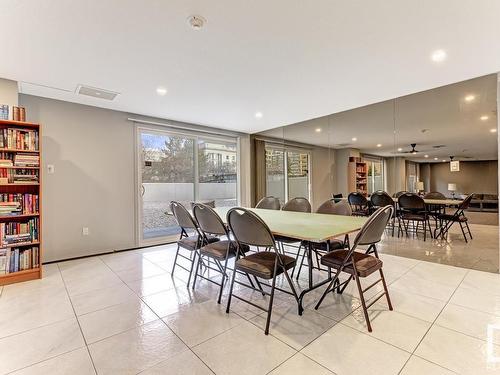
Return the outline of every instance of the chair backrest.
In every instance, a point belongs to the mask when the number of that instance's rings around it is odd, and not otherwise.
[[[310,213],[312,210],[310,202],[305,198],[301,197],[297,197],[290,200],[283,206],[282,210],[284,211],[288,211],[303,212]]]
[[[205,234],[224,235],[228,235],[226,227],[217,213],[209,206],[201,203],[197,203],[193,205],[193,214],[198,224],[199,229]]]
[[[366,197],[362,194],[358,192],[351,192],[348,196],[348,201],[351,206],[362,207],[363,207],[368,205],[368,201]]]
[[[337,194],[332,194],[332,197],[337,203],[341,201],[343,197],[343,194],[341,193]]]
[[[320,206],[316,211],[316,213],[350,216],[352,215],[352,210],[350,206],[346,201],[342,201],[337,204],[333,198],[326,201],[322,204]]]
[[[233,233],[234,237],[239,244],[243,244],[253,246],[271,247],[275,248],[275,241],[271,231],[267,225],[258,215],[251,211],[240,207],[236,207],[229,210],[227,214],[227,221],[231,231]]]
[[[270,196],[262,198],[255,207],[256,208],[263,209],[280,210],[281,206],[280,202],[278,198],[271,196]]]
[[[471,194],[467,196],[460,205],[458,209],[462,211],[468,209],[469,206],[474,196],[474,194]]]
[[[385,191],[380,190],[373,193],[372,194],[370,198],[372,205],[376,207],[384,207],[388,205],[394,205],[394,200]]]
[[[180,203],[175,201],[170,201],[170,208],[179,226],[184,230],[189,229],[193,229],[197,230],[197,226],[195,221],[187,209]]]
[[[398,204],[400,208],[404,210],[415,211],[424,211],[426,208],[425,202],[424,202],[423,198],[413,193],[405,193],[398,197]]]
[[[393,194],[394,199],[395,198],[399,198],[402,195],[408,193],[407,191],[400,191]]]
[[[321,204],[316,211],[316,213],[325,214],[333,214],[334,208],[336,204],[334,199],[332,198],[333,199],[329,199]]]
[[[353,244],[352,251],[359,245],[369,245],[377,243],[381,240],[382,235],[389,221],[392,216],[395,208],[391,205],[387,206],[378,208],[368,219],[363,226],[356,236]]]
[[[428,193],[424,195],[424,199],[446,199],[445,195],[439,192],[428,192]]]

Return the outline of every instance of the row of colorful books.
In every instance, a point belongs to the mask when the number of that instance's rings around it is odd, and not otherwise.
[[[40,156],[37,154],[26,154],[22,153],[24,154],[16,154],[13,159],[13,162],[14,166],[25,167],[38,167],[40,164]]]
[[[7,120],[20,121],[25,122],[26,120],[26,111],[25,107],[13,106],[11,106],[11,112],[10,110],[10,106],[5,104],[1,104],[3,105],[0,105],[0,120]]]
[[[39,149],[39,140],[38,131],[27,129],[5,128],[0,130],[0,148],[6,148],[19,150],[38,151]]]
[[[38,236],[39,220],[37,216],[24,222],[12,222],[0,223],[0,248],[8,245],[23,244],[27,244],[38,241]]]
[[[6,274],[39,267],[39,247],[36,246],[28,248],[0,248],[0,275]]]
[[[21,184],[32,183],[39,183],[38,172],[39,171],[31,169],[27,170],[23,169],[6,169],[0,167],[0,184],[11,183],[17,183]]]
[[[19,193],[2,193],[0,196],[0,216],[5,215],[35,214],[39,212],[39,194]]]

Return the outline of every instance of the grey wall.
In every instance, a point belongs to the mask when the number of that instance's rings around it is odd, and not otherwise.
[[[447,189],[448,183],[457,183],[457,193],[462,194],[477,193],[494,194],[498,194],[498,168],[497,161],[460,161],[460,172],[450,172],[449,163],[430,163],[430,191],[440,191],[446,195],[450,195]]]
[[[0,104],[6,104],[10,106],[18,106],[18,89],[17,82],[15,81],[0,78]],[[12,119],[12,114],[10,111],[9,115]]]

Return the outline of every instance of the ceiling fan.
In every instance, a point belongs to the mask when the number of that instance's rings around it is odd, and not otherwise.
[[[412,144],[409,145],[413,148],[409,151],[402,151],[401,153],[417,154],[417,153],[421,151],[416,150],[416,143],[412,143]]]

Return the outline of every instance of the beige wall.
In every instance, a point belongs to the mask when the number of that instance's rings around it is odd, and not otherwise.
[[[391,158],[386,158],[386,170],[385,168],[386,176],[387,192],[391,195],[397,192],[406,190],[406,180],[405,182],[406,170],[405,159],[401,157],[395,157]]]
[[[442,192],[446,195],[450,195],[447,189],[449,183],[457,183],[457,194],[483,193],[488,194],[498,194],[498,168],[497,161],[460,161],[460,172],[450,172],[449,163],[430,163],[430,190]]]
[[[10,106],[18,106],[18,89],[17,82],[15,81],[3,79],[0,78],[0,104],[6,104]],[[12,116],[10,111],[9,115]]]
[[[27,95],[19,95],[19,102],[27,108],[27,120],[42,123],[42,142],[43,214],[44,262],[130,248],[138,246],[136,235],[135,181],[135,124],[127,119],[133,115],[126,113]],[[248,142],[248,136],[243,136],[241,142],[240,162],[242,167],[241,196],[243,202],[248,198]],[[194,125],[168,121],[172,124],[181,125],[194,130],[207,128]],[[55,174],[48,174],[46,170],[48,164],[54,164]],[[82,236],[82,227],[88,227],[90,235]],[[148,118],[148,120],[164,121]]]
[[[330,198],[333,192],[333,184],[335,172],[335,162],[333,150],[329,150],[328,148],[316,147],[312,149],[311,161],[312,159],[311,172],[311,179],[312,205],[314,210],[325,201]]]

